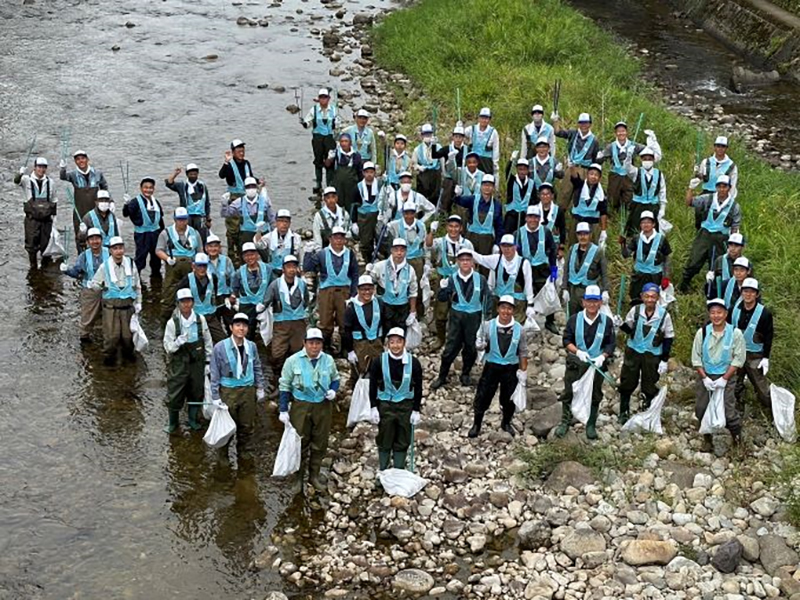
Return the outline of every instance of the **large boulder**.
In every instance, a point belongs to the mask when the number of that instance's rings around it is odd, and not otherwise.
[[[759,558],[761,563],[764,568],[770,575],[775,576],[780,567],[792,565],[795,566],[800,559],[795,551],[789,547],[781,536],[774,534],[769,534],[761,537],[759,541]]]
[[[517,534],[519,546],[523,550],[536,550],[541,547],[550,547],[551,543],[551,527],[546,521],[540,520],[525,521],[519,529]]]
[[[562,492],[570,486],[580,489],[584,486],[595,482],[596,479],[591,469],[579,463],[572,461],[565,461],[558,464],[546,480],[546,485],[555,491]]]
[[[738,539],[734,538],[720,545],[717,549],[711,562],[712,566],[721,572],[726,574],[735,572],[741,560],[743,553],[743,545]]]
[[[560,548],[565,554],[574,560],[590,552],[602,552],[606,550],[606,542],[604,536],[587,526],[571,530],[561,541]]]
[[[631,566],[654,565],[668,565],[677,554],[677,549],[671,542],[654,540],[631,540],[622,551],[622,558],[624,562]]]
[[[555,403],[535,413],[529,421],[529,426],[534,435],[540,438],[546,438],[550,431],[560,423],[562,418],[562,408],[561,403]]]

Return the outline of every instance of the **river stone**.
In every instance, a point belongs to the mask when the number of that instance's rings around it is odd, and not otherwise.
[[[734,538],[719,546],[711,562],[712,566],[722,573],[734,573],[741,560],[743,551],[743,547],[740,541]]]
[[[406,569],[397,573],[394,577],[392,583],[393,588],[399,590],[408,592],[414,594],[426,594],[435,584],[433,577],[424,571],[417,569]]]
[[[779,503],[774,499],[767,497],[762,497],[750,503],[750,508],[755,512],[762,517],[767,518],[771,517],[779,507]]]
[[[536,413],[534,417],[530,420],[529,425],[534,435],[541,438],[546,438],[550,431],[558,425],[562,418],[562,407],[560,403],[555,403]]]
[[[546,481],[546,485],[552,489],[559,492],[565,491],[567,487],[571,486],[579,489],[586,485],[593,483],[595,479],[593,472],[588,468],[577,462],[571,461],[564,461],[557,465]]]
[[[662,460],[659,465],[665,472],[670,472],[669,481],[684,489],[699,487],[694,485],[696,475],[700,473],[708,473],[701,469],[685,465],[674,461]]]
[[[274,591],[268,593],[264,600],[288,600],[288,597],[284,594],[280,592]]]
[[[741,535],[736,538],[742,543],[743,551],[742,555],[744,559],[752,563],[758,560],[760,551],[758,539],[747,535]]]
[[[765,570],[771,575],[775,576],[778,569],[783,566],[796,565],[800,559],[795,551],[787,546],[786,542],[781,536],[774,534],[770,534],[760,537],[759,544],[760,549],[759,556],[760,561]]]
[[[622,552],[622,558],[628,565],[635,566],[650,565],[654,564],[661,565],[668,565],[678,552],[672,543],[666,541],[646,540],[631,540]]]
[[[536,550],[540,547],[549,547],[551,544],[551,527],[547,522],[540,520],[533,520],[524,522],[517,532],[517,536],[519,545],[522,550]]]
[[[373,19],[372,15],[365,13],[356,13],[353,17],[353,25],[366,25],[371,24]]]
[[[606,550],[606,542],[604,536],[587,527],[588,528],[574,529],[563,538],[560,544],[561,551],[574,560],[589,552],[600,552]]]
[[[793,575],[794,567],[780,567],[775,575],[781,579],[780,588],[784,595],[790,598],[800,594],[800,581],[794,578]]]
[[[558,396],[555,391],[549,388],[545,388],[540,386],[529,386],[527,390],[527,408],[532,411],[540,410],[548,407],[558,402]]]

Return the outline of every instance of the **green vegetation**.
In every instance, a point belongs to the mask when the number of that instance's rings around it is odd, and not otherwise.
[[[773,466],[774,473],[761,473],[761,479],[768,485],[778,486],[783,498],[789,522],[796,526],[800,526],[800,447],[796,445],[785,445],[781,447],[781,463]]]
[[[438,106],[441,138],[454,123],[456,87],[461,89],[462,120],[473,122],[481,105],[493,108],[493,124],[501,133],[501,149],[505,160],[518,145],[519,135],[533,104],[541,102],[550,113],[554,79],[562,79],[559,112],[568,128],[581,111],[593,114],[595,132],[604,142],[613,139],[613,122],[624,118],[634,127],[640,113],[645,112],[644,128],[655,130],[665,154],[660,167],[667,177],[669,200],[667,217],[675,226],[670,238],[673,248],[674,280],[678,280],[695,234],[692,209],[685,207],[684,193],[694,165],[697,130],[692,123],[666,110],[657,91],[641,80],[639,63],[600,28],[560,0],[422,0],[419,4],[390,15],[374,31],[374,48],[380,66],[405,73],[424,91],[423,99],[402,99],[407,116],[406,123],[417,125],[430,119],[432,104]],[[800,285],[800,177],[776,171],[734,141],[730,152],[740,169],[739,199],[744,211],[743,231],[748,241],[746,255],[754,261],[767,304],[774,310],[777,324],[771,375],[777,383],[800,391],[800,313],[797,309]],[[696,293],[679,297],[676,308],[677,356],[687,363],[694,333],[706,315],[699,276],[695,281]],[[614,284],[632,265],[622,260],[614,240],[620,225],[612,222],[609,228],[609,260]],[[704,155],[711,153],[711,138],[707,134]]]

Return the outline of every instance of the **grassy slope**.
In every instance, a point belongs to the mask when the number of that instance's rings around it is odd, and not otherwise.
[[[639,66],[612,37],[560,0],[422,0],[419,4],[389,16],[374,32],[374,45],[379,65],[408,74],[425,94],[424,100],[405,100],[406,122],[418,124],[430,119],[432,103],[438,105],[440,130],[444,133],[455,122],[455,89],[460,88],[463,121],[472,123],[480,106],[489,105],[494,113],[493,123],[501,133],[502,165],[518,144],[519,132],[528,119],[531,105],[541,102],[549,115],[554,79],[563,80],[559,111],[569,127],[579,111],[589,111],[595,118],[595,131],[605,142],[613,139],[613,122],[623,118],[633,125],[642,111],[646,114],[643,127],[655,130],[666,156],[660,165],[667,177],[669,201],[667,217],[675,226],[670,239],[675,249],[673,277],[678,280],[695,232],[692,212],[684,203],[685,184],[691,176],[697,138],[694,124],[669,112],[660,101],[658,92],[638,80]],[[800,391],[800,313],[797,302],[800,295],[800,177],[774,171],[734,141],[730,152],[740,169],[739,199],[744,209],[743,231],[749,242],[745,253],[755,264],[767,304],[776,312],[777,333],[771,374],[776,382]],[[699,293],[679,298],[676,309],[678,330],[677,354],[687,362],[693,333],[704,316],[704,303]],[[616,290],[620,275],[631,270],[630,263],[624,263],[614,242],[608,251]],[[615,222],[609,228],[611,242],[619,228]],[[560,141],[559,154],[564,154],[564,141]],[[695,281],[699,290],[702,274]]]

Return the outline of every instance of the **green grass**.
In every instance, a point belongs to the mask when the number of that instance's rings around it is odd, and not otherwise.
[[[789,522],[796,526],[800,526],[800,446],[784,444],[781,448],[781,460],[773,466],[773,472],[768,471],[761,474],[761,480],[769,485],[778,487],[786,509]]]
[[[407,74],[423,92],[422,99],[399,98],[406,113],[405,123],[417,125],[431,119],[432,105],[437,105],[441,138],[454,124],[456,87],[461,89],[462,120],[472,123],[480,107],[491,106],[494,115],[493,124],[500,132],[503,162],[518,145],[519,132],[528,120],[531,105],[541,102],[550,113],[554,79],[562,79],[559,111],[566,126],[571,126],[580,111],[593,113],[595,133],[605,142],[613,139],[613,122],[625,118],[633,128],[640,113],[645,112],[644,128],[655,130],[666,156],[660,166],[667,179],[669,200],[667,218],[676,226],[669,238],[673,247],[673,278],[678,281],[694,236],[693,213],[684,203],[685,186],[691,176],[698,133],[693,123],[666,110],[658,91],[641,81],[640,65],[613,38],[560,0],[422,0],[411,8],[393,13],[375,28],[373,43],[379,66]],[[800,314],[797,310],[800,284],[800,176],[778,172],[749,152],[734,138],[730,153],[740,168],[739,200],[744,210],[743,232],[748,240],[746,254],[755,264],[767,304],[776,314],[776,338],[770,375],[777,383],[800,391]],[[687,364],[694,332],[706,313],[700,292],[679,297],[676,308],[676,355]],[[614,240],[620,226],[611,222],[609,254],[612,281],[616,288],[622,273],[631,271],[631,262],[622,260]],[[709,154],[713,132],[708,132],[704,154]],[[561,140],[558,154],[563,156],[565,148]],[[694,282],[700,290],[702,273]]]

